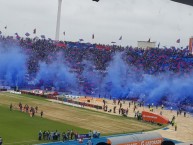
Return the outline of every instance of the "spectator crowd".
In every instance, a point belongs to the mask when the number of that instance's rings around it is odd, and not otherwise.
[[[27,64],[29,73],[37,72],[38,68],[38,61],[44,61],[47,63],[49,63],[58,57],[57,52],[63,51],[64,57],[67,62],[71,66],[74,71],[81,71],[82,69],[81,62],[85,60],[95,62],[93,67],[97,70],[106,70],[107,65],[112,59],[113,54],[117,52],[123,52],[123,57],[126,62],[130,65],[134,66],[138,68],[142,68],[147,73],[154,74],[166,71],[181,72],[188,72],[192,69],[193,65],[193,56],[189,52],[188,48],[181,49],[172,47],[170,48],[156,48],[146,49],[136,48],[129,46],[124,47],[115,45],[108,45],[94,44],[78,42],[54,41],[50,39],[41,39],[33,38],[35,39],[25,38],[15,39],[9,36],[8,37],[0,36],[0,43],[2,47],[18,46],[22,48],[24,52],[26,52],[30,57]]]
[[[108,67],[113,58],[116,53],[121,53],[123,59],[126,64],[130,66],[134,66],[136,72],[142,70],[144,73],[152,75],[158,75],[164,72],[170,72],[181,75],[188,76],[192,70],[193,66],[193,56],[189,52],[188,48],[181,49],[172,47],[170,48],[159,48],[143,49],[135,47],[129,46],[124,47],[115,45],[109,45],[95,44],[79,42],[59,41],[55,41],[50,39],[28,38],[15,38],[11,36],[6,37],[0,35],[0,48],[6,48],[18,46],[22,49],[24,53],[28,55],[27,63],[26,65],[27,69],[26,80],[30,80],[36,75],[40,68],[40,62],[44,62],[49,65],[60,57],[66,61],[60,61],[62,63],[70,68],[70,71],[77,74],[78,80],[81,86],[86,94],[92,94],[92,90],[95,86],[95,84],[88,81],[80,75],[84,72],[85,68],[87,72],[92,74],[93,70],[98,72],[102,74],[102,75],[106,73]],[[91,62],[91,68],[86,68],[84,62]],[[41,80],[39,80],[39,86],[36,84],[38,87],[42,86]]]

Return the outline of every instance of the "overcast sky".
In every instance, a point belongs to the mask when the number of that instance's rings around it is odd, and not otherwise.
[[[185,47],[188,43],[190,37],[193,36],[193,7],[173,2],[169,0],[101,0],[97,3],[90,0],[63,0],[62,5],[61,25],[60,34],[60,40],[66,40],[77,41],[81,38],[87,42],[109,44],[113,41],[118,42],[116,44],[137,46],[137,40],[145,41],[151,38],[151,41],[155,41],[163,46],[180,46],[175,42],[179,38],[182,40],[180,45]],[[56,21],[58,0],[0,0],[0,31],[7,35],[14,35],[15,32],[22,36],[27,32],[32,33],[34,28],[37,28],[37,36],[43,34],[50,38],[55,38]],[[95,39],[92,41],[92,34],[95,34]],[[122,41],[118,40],[120,36],[124,37]],[[64,31],[66,32],[66,37],[62,36]],[[3,29],[7,24],[7,30]]]

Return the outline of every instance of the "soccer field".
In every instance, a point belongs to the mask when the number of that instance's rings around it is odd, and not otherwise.
[[[4,106],[0,106],[0,134],[4,141],[4,145],[27,145],[37,143],[42,143],[38,141],[38,133],[40,130],[43,131],[53,131],[57,130],[60,132],[66,131],[67,129],[71,130],[72,129],[81,133],[86,133],[89,131],[88,130],[81,128],[62,123],[38,117],[31,117],[27,114],[22,112],[16,111],[9,111],[9,109]]]
[[[38,134],[39,130],[48,130],[52,131],[59,130],[60,132],[65,131],[68,129],[72,129],[78,131],[78,133],[86,133],[90,130],[95,130],[99,131],[103,135],[117,134],[122,133],[139,132],[143,130],[147,131],[148,130],[154,130],[159,128],[159,126],[139,121],[133,118],[117,116],[100,112],[90,110],[86,109],[77,108],[60,104],[50,102],[42,98],[32,96],[24,95],[18,95],[6,93],[0,93],[0,117],[1,115],[0,124],[0,134],[4,140],[4,144],[11,145],[15,144],[26,145],[37,143],[42,143],[37,141]],[[43,109],[44,113],[43,119],[42,117],[41,119],[39,113],[33,118],[28,114],[14,110],[9,112],[9,106],[11,102],[14,108],[18,110],[18,104],[20,101],[23,105],[27,104],[34,107],[37,106],[39,107],[39,112]]]

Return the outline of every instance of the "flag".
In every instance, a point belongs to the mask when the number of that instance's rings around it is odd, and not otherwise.
[[[36,34],[36,27],[33,31],[33,34]]]
[[[65,32],[63,32],[64,37],[65,36]]]
[[[80,42],[85,40],[83,39],[79,39]]]
[[[94,39],[94,33],[92,36],[92,39]]]
[[[96,48],[100,50],[104,50],[105,48],[105,46],[101,45],[96,45]]]
[[[6,29],[7,29],[7,26],[3,27]]]
[[[25,35],[28,37],[31,35],[27,32]]]
[[[66,48],[66,44],[61,42],[60,42],[55,45],[58,47],[62,47]]]
[[[146,42],[150,42],[151,41],[149,37],[149,40]]]
[[[122,36],[118,39],[121,40],[122,40]]]
[[[160,46],[160,41],[158,44],[158,49]]]
[[[43,35],[39,36],[43,39],[45,39],[45,35]]]
[[[176,42],[176,43],[180,43],[180,39],[179,38]]]
[[[18,35],[16,36],[17,40],[20,40],[21,37]]]

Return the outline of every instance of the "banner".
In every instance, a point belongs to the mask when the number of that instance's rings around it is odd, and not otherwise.
[[[190,37],[189,45],[189,49],[190,53],[193,53],[193,36],[191,39]]]
[[[21,92],[11,91],[10,92],[10,93],[15,94],[21,94]]]
[[[10,90],[12,88],[9,86],[0,86],[0,89],[5,89]]]
[[[142,117],[144,121],[156,123],[163,124],[168,124],[169,122],[169,120],[165,117],[161,115],[151,112],[143,111],[142,113]]]
[[[78,137],[78,139],[85,139],[90,138],[89,135],[90,134],[79,134]]]

